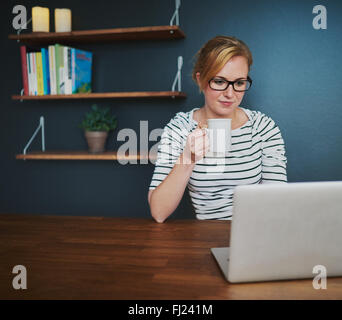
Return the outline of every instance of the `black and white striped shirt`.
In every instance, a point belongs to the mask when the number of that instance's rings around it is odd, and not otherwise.
[[[212,157],[206,156],[196,163],[188,183],[189,194],[196,213],[197,219],[204,220],[213,219],[228,220],[232,219],[233,193],[235,187],[239,185],[280,182],[287,182],[285,147],[279,128],[271,118],[260,112],[239,107],[247,114],[249,120],[241,127],[231,131],[231,149],[222,157]],[[195,108],[188,112],[179,112],[165,127],[158,148],[157,159],[149,190],[155,189],[168,175],[184,149],[187,137],[198,126],[198,122],[193,119],[193,112],[200,108]]]

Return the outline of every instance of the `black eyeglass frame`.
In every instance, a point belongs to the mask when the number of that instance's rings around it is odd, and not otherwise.
[[[237,92],[245,92],[249,90],[251,88],[253,80],[252,82],[252,79],[248,76],[247,75],[247,79],[238,79],[234,81],[230,81],[222,77],[215,77],[209,80],[208,83],[209,87],[213,90],[218,91],[223,91],[227,90],[230,85],[232,84],[233,90]],[[227,86],[223,89],[213,89],[210,84],[211,81],[215,79],[215,78],[219,78],[227,83]],[[236,90],[234,86],[235,83],[242,80],[247,80],[250,84],[249,88],[245,90]]]

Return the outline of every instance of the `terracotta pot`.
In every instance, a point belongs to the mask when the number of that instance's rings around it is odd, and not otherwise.
[[[108,132],[106,131],[85,131],[85,136],[88,144],[89,150],[88,148],[89,153],[100,153],[105,151],[105,145],[108,134]]]

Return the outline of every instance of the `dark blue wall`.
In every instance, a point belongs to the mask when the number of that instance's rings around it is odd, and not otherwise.
[[[109,106],[118,118],[118,128],[110,137],[107,147],[115,150],[123,143],[116,139],[118,131],[124,128],[132,128],[139,134],[139,120],[149,120],[149,130],[163,127],[175,113],[202,106],[203,99],[191,79],[193,56],[204,43],[215,35],[232,35],[242,39],[249,45],[254,57],[254,62],[250,74],[253,79],[253,86],[244,99],[242,106],[262,111],[273,118],[281,129],[286,145],[288,160],[288,178],[290,182],[299,181],[342,180],[342,93],[341,86],[342,72],[341,63],[342,1],[248,0],[243,2],[223,0],[209,1],[183,0],[180,12],[180,24],[186,35],[185,40],[130,42],[76,46],[94,52],[93,91],[169,90],[175,75],[178,54],[184,57],[183,78],[183,89],[188,95],[187,100],[100,100],[95,102],[100,106]],[[0,12],[2,40],[1,61],[1,170],[0,213],[36,213],[41,214],[149,217],[147,198],[148,188],[153,171],[153,165],[123,165],[110,161],[15,161],[15,154],[20,153],[36,127],[41,115],[45,116],[47,150],[87,148],[82,133],[77,126],[85,112],[89,110],[93,101],[26,101],[22,103],[10,99],[11,94],[19,93],[21,86],[21,76],[19,46],[15,41],[8,40],[8,34],[15,32],[11,23],[13,18],[12,9],[15,4],[24,4],[30,12],[32,6],[42,5],[49,6],[51,18],[54,8],[68,7],[72,9],[74,30],[120,27],[167,25],[173,13],[174,0],[79,1],[6,1]],[[313,18],[312,9],[317,4],[325,5],[328,13],[328,30],[315,30],[312,25]],[[173,217],[195,217],[187,192]],[[31,148],[36,150],[40,148],[39,139]],[[54,31],[52,18],[51,27]]]

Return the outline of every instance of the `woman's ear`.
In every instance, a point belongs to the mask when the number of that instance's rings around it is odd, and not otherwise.
[[[200,74],[198,71],[196,74],[196,78],[197,84],[199,88],[199,92],[201,93],[202,92],[200,78]]]
[[[197,84],[200,85],[200,73],[198,72],[197,71],[196,76]]]

